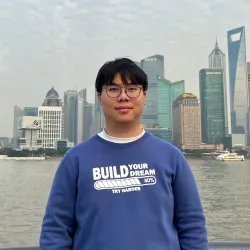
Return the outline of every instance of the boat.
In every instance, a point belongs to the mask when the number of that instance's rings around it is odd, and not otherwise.
[[[222,161],[244,161],[244,155],[239,155],[236,153],[225,153],[223,154],[222,154],[216,157],[215,160]]]
[[[205,158],[213,159],[217,157],[222,154],[226,154],[231,153],[227,150],[223,151],[218,151],[207,153],[202,153],[202,156]]]
[[[33,160],[38,161],[45,160],[46,158],[42,156],[40,156],[34,157],[36,156],[30,157],[9,157],[6,155],[0,155],[0,160],[6,160],[4,161],[9,160],[24,161],[29,161]]]

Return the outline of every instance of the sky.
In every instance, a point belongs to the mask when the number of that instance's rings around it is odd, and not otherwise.
[[[211,0],[207,1],[193,0],[55,0],[9,0],[0,2],[0,136],[13,137],[13,126],[14,104],[21,107],[30,106],[40,106],[44,100],[47,92],[53,85],[63,99],[63,92],[70,89],[80,90],[87,87],[87,98],[89,102],[94,102],[95,89],[94,84],[97,72],[104,63],[117,57],[128,57],[137,61],[155,54],[160,54],[164,56],[165,64],[165,78],[172,81],[185,80],[185,91],[194,93],[199,97],[199,70],[208,67],[208,56],[214,47],[216,36],[221,49],[227,56],[227,31],[244,25],[246,30],[247,57],[250,61],[250,0]]]

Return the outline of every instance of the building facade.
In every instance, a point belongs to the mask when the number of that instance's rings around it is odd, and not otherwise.
[[[146,131],[159,138],[167,142],[172,143],[172,131],[166,128],[145,128],[145,132]]]
[[[228,53],[229,75],[230,104],[231,118],[231,124],[232,134],[245,134],[246,139],[247,141],[249,131],[248,130],[249,123],[248,119],[249,105],[249,96],[247,76],[246,52],[245,33],[245,27],[240,27],[235,29],[234,29],[227,32],[228,44]]]
[[[66,90],[68,91],[64,92],[64,138],[70,140],[68,141],[73,142],[76,144],[77,138],[76,126],[77,120],[77,95],[78,95],[77,91],[73,90]]]
[[[210,53],[209,58],[209,68],[214,69],[222,69],[223,71],[223,81],[224,95],[224,99],[225,119],[225,130],[227,137],[230,133],[231,135],[231,122],[229,108],[230,104],[229,99],[229,93],[227,81],[226,76],[226,64],[225,55],[219,47],[217,40],[216,38],[216,41],[215,46],[212,52]]]
[[[208,144],[218,144],[223,142],[226,135],[225,126],[225,115],[224,102],[223,69],[202,69],[199,74],[200,80],[199,79],[201,114],[202,136],[202,142]]]
[[[100,109],[93,117],[92,122],[91,120],[90,132],[90,136],[93,136],[97,134],[104,129],[106,125],[105,120],[105,119],[102,109]]]
[[[23,113],[23,109],[16,105],[14,107],[14,113],[13,130],[13,147],[17,149],[18,147],[19,149],[19,145],[18,140],[22,135],[22,133],[19,129],[20,124],[22,120]]]
[[[158,76],[160,76],[164,77],[164,57],[161,55],[156,55],[148,57],[142,60],[141,61],[141,67],[143,71],[147,74],[148,78],[148,87],[146,103],[144,107],[144,109],[142,117],[142,123],[152,127],[156,124],[158,123],[158,112],[157,114],[158,108],[157,88],[157,84]]]
[[[23,115],[26,116],[38,116],[38,108],[36,107],[24,107],[23,111]]]
[[[86,140],[90,137],[90,130],[91,124],[94,114],[94,105],[87,102],[86,99],[87,95],[87,91],[88,90],[84,89],[80,91],[79,90],[77,97],[77,103],[76,107],[77,117],[76,126],[77,138],[76,142],[77,144],[82,142]]]
[[[158,122],[159,127],[164,128],[166,128],[172,131],[172,104],[175,99],[181,94],[185,93],[185,83],[184,81],[172,82],[162,77],[158,77],[157,80],[157,93],[158,101],[157,105],[158,107],[157,111],[158,115]]]
[[[201,144],[201,125],[200,106],[199,99],[194,95],[190,93],[185,93],[180,95],[179,95],[173,103],[172,117],[173,121],[173,144],[182,150],[187,149],[199,149]]]
[[[46,97],[43,103],[43,106],[38,107],[38,116],[43,118],[43,127],[38,136],[42,141],[42,144],[43,148],[54,148],[55,144],[55,141],[60,140],[64,137],[64,133],[63,129],[64,127],[64,123],[62,101],[59,97],[58,92],[53,88],[47,92]]]
[[[64,139],[63,140],[59,140],[55,141],[55,145],[54,147],[56,150],[61,149],[70,148],[74,147],[74,143],[69,141],[70,140]]]
[[[19,147],[22,151],[22,149],[36,150],[40,148],[42,148],[42,139],[39,139],[39,132],[42,130],[43,126],[43,120],[41,117],[33,116],[24,116],[23,115],[22,120],[19,125],[19,129],[22,133],[22,135],[18,140]]]
[[[42,140],[42,147],[45,148],[54,148],[55,142],[55,141],[63,139],[62,138],[62,107],[45,106],[42,106],[38,107],[38,116],[43,118],[43,125],[42,129],[39,134],[38,138]]]
[[[249,145],[250,147],[250,62],[247,63],[247,67],[248,77],[247,75],[248,83],[248,138],[247,145]]]

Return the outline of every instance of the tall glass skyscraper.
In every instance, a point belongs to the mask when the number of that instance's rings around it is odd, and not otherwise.
[[[76,110],[77,100],[77,96],[78,94],[76,90],[66,90],[68,91],[64,92],[64,138],[69,140],[71,142],[77,143],[76,134],[76,127],[77,115]]]
[[[155,55],[149,57],[142,60],[141,61],[141,67],[147,75],[148,77],[148,87],[146,103],[144,107],[144,109],[142,117],[142,123],[148,125],[148,126],[152,126],[158,123],[158,108],[157,87],[157,82],[158,76],[164,77],[164,57],[161,55]]]
[[[161,128],[167,128],[172,131],[172,106],[173,102],[179,95],[184,93],[185,91],[185,85],[184,81],[172,82],[172,83],[168,80],[162,77],[158,77],[157,85],[158,111],[157,110],[158,116],[158,123]]]
[[[14,115],[13,132],[13,144],[14,148],[19,148],[19,146],[17,142],[17,140],[21,137],[22,133],[19,129],[19,125],[22,120],[23,114],[23,109],[16,105],[14,107]]]
[[[200,95],[201,115],[202,137],[202,143],[213,144],[223,143],[225,136],[225,124],[224,99],[223,76],[223,69],[201,69],[199,76],[200,78],[199,83]]]
[[[250,62],[247,63],[248,79],[247,77],[248,81],[248,145],[250,145]]]
[[[229,80],[230,98],[231,120],[231,126],[233,134],[245,134],[247,141],[248,135],[248,99],[249,99],[248,94],[249,94],[248,89],[247,72],[246,55],[245,32],[245,27],[240,27],[235,29],[234,29],[227,32],[228,40],[228,51],[229,73]]]
[[[223,71],[223,81],[224,93],[224,97],[225,117],[225,125],[226,135],[230,134],[231,132],[231,124],[230,115],[228,109],[229,105],[228,87],[226,77],[226,66],[225,55],[220,48],[219,49],[217,38],[216,41],[215,46],[213,50],[210,54],[208,60],[209,58],[209,68],[216,69],[222,69]]]

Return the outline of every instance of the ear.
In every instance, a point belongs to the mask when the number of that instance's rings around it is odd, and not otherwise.
[[[97,95],[100,106],[102,106],[101,97],[101,93],[97,93]]]

